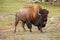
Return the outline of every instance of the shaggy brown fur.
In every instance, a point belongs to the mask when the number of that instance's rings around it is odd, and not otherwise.
[[[16,28],[19,21],[23,22],[22,23],[22,26],[25,31],[24,24],[25,26],[25,22],[27,26],[30,30],[30,33],[32,31],[31,28],[32,28],[32,24],[38,27],[38,31],[39,29],[42,33],[42,28],[45,27],[47,21],[48,11],[49,10],[43,9],[38,5],[34,4],[30,4],[30,5],[25,6],[19,9],[16,13],[16,17],[15,21],[16,19],[15,24],[15,28],[14,32],[16,32]]]

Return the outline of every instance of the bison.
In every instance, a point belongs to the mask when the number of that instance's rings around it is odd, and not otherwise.
[[[23,22],[22,23],[22,26],[25,31],[24,24],[25,26],[25,22],[28,28],[29,28],[30,32],[32,32],[31,28],[32,30],[32,24],[38,27],[38,31],[39,29],[42,33],[42,28],[45,27],[47,21],[48,11],[49,10],[44,9],[40,9],[37,11],[35,11],[33,7],[23,7],[19,9],[16,13],[15,26],[14,32],[16,32],[16,28],[19,21]]]
[[[30,7],[34,9],[35,13],[37,13],[41,14],[43,21],[42,19],[43,23],[42,21],[43,25],[41,29],[46,26],[47,20],[48,15],[49,11],[45,9],[41,9],[43,8],[39,5],[35,4],[29,4],[23,7]]]

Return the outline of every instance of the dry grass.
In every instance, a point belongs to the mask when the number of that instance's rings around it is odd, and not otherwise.
[[[26,28],[26,24],[25,27],[27,30],[25,33],[20,25],[20,22],[17,27],[17,32],[15,33],[13,33],[14,27],[15,16],[14,13],[6,12],[5,13],[3,12],[0,16],[1,20],[0,18],[0,40],[60,40],[60,27],[57,27],[56,23],[58,22],[54,23],[50,23],[52,22],[48,21],[47,26],[43,29],[44,33],[40,33],[37,29],[37,27],[33,26],[32,30],[34,31],[31,33],[29,31],[27,27]],[[7,15],[7,13],[8,13],[8,14]],[[1,19],[1,17],[2,17],[2,18]]]
[[[26,24],[25,27],[26,27],[27,31],[25,33],[23,30],[21,26],[20,27],[20,22],[17,27],[17,32],[15,33],[13,33],[14,27],[15,17],[15,13],[12,12],[0,12],[0,40],[60,40],[60,28],[57,24],[60,20],[55,22],[52,22],[56,20],[50,21],[50,19],[47,23],[47,26],[43,29],[44,33],[40,33],[34,25],[32,29],[34,31],[31,33],[29,32],[27,27],[26,26]],[[60,15],[60,7],[51,6],[45,7],[47,6],[42,6],[41,4],[42,7],[48,9],[49,10],[49,14],[48,18],[50,18],[57,15]],[[60,16],[58,17],[59,19],[60,17]],[[4,10],[6,11],[6,9]],[[8,11],[10,11],[9,9]],[[16,7],[16,9],[17,9],[17,8]],[[14,9],[13,8],[13,10],[14,10]]]

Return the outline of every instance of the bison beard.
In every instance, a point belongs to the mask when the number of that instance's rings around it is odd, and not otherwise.
[[[45,25],[43,21],[41,20],[43,20],[41,16],[42,15],[38,15],[36,19],[37,20],[31,20],[33,21],[27,20],[26,19],[26,23],[27,27],[31,30],[29,31],[32,32],[31,27],[32,29],[32,24],[38,27],[38,31],[39,29],[42,33],[42,28],[46,26]]]

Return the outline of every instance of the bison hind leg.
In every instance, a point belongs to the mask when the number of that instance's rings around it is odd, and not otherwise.
[[[16,28],[19,21],[16,21],[15,24],[14,34],[16,32]]]
[[[24,31],[26,31],[25,26],[24,28],[25,22],[21,21],[21,26],[22,26]]]
[[[16,28],[19,21],[19,19],[15,19],[15,25],[14,34],[16,32]]]

